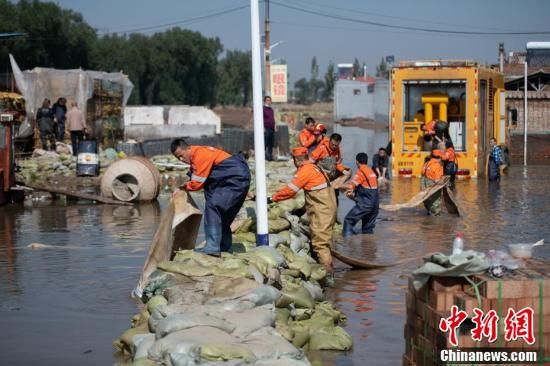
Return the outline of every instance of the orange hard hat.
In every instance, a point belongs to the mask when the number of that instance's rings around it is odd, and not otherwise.
[[[316,125],[314,130],[313,133],[313,134],[318,135],[320,135],[327,132],[327,130],[324,124],[320,123]]]
[[[292,154],[294,157],[305,156],[308,154],[308,149],[304,147],[297,147],[292,150]]]

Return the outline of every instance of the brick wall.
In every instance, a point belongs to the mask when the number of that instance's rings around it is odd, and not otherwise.
[[[550,133],[550,92],[538,92],[530,91],[528,94],[528,134],[545,134]],[[511,126],[511,134],[523,134],[524,124],[524,107],[523,91],[506,91],[506,103],[507,109],[516,109],[518,114],[517,126]]]
[[[528,164],[539,165],[539,164],[550,165],[550,134],[528,134],[527,148],[528,152],[527,157]],[[510,145],[510,157],[513,165],[522,165],[523,163],[524,136],[520,135],[512,135]]]

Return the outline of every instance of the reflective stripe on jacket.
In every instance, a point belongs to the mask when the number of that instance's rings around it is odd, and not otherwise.
[[[200,190],[209,176],[213,167],[230,157],[230,154],[222,150],[206,146],[191,146],[191,172],[192,170],[191,180],[186,185],[186,190],[193,191]]]
[[[350,184],[351,188],[355,190],[358,186],[362,186],[363,188],[370,189],[377,189],[377,176],[373,170],[365,164],[361,164],[359,168]]]
[[[321,169],[314,164],[306,160],[303,165],[299,167],[291,183],[274,194],[272,198],[274,202],[292,198],[302,189],[306,191],[314,191],[323,189],[328,187],[329,185],[328,179]]]

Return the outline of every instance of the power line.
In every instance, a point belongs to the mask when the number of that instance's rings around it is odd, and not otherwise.
[[[170,27],[192,23],[220,16],[235,12],[243,9],[248,8],[248,5],[244,5],[235,7],[212,13],[201,16],[195,17],[173,22],[167,23],[151,26],[131,29],[115,31],[102,33],[103,35],[119,33],[129,33],[149,31],[161,28],[165,28]]]
[[[355,14],[361,14],[392,19],[403,20],[411,22],[417,22],[434,24],[438,25],[453,26],[463,27],[465,24],[448,23],[438,22],[431,20],[416,19],[412,19],[407,17],[394,16],[380,13],[364,11],[365,10],[339,7],[322,4],[317,4],[319,3],[312,1],[302,0],[299,2],[307,3],[316,6],[320,8],[324,7],[328,9],[339,10]],[[473,28],[490,30],[499,31],[508,31],[501,28],[488,27],[468,25],[468,27]],[[288,3],[293,3],[289,0],[282,0]]]
[[[431,33],[450,34],[475,35],[546,35],[550,34],[550,31],[540,31],[518,32],[486,32],[472,31],[450,30],[446,30],[429,28],[402,26],[389,24],[364,20],[326,13],[320,11],[297,7],[296,6],[284,4],[274,0],[273,3],[281,7],[298,11],[299,12],[315,15],[331,19],[341,20],[344,21],[361,24],[366,24],[381,27],[397,29],[419,31]]]

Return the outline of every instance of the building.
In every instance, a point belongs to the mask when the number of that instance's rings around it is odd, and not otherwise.
[[[358,77],[354,79],[338,79],[335,84],[334,93],[334,119],[339,120],[362,119],[379,122],[387,123],[388,119],[389,97],[389,87],[388,80],[368,76],[366,77]]]
[[[524,91],[525,87],[524,78],[525,67],[523,63],[527,60],[528,67],[527,88],[528,122],[527,126],[528,136],[527,145],[528,149],[527,164],[550,164],[550,43],[536,42],[529,42],[526,51],[520,52],[510,52],[507,57],[503,55],[504,51],[502,46],[500,50],[501,65],[505,76],[506,104],[510,129],[510,156],[513,163],[523,163],[524,137]]]

